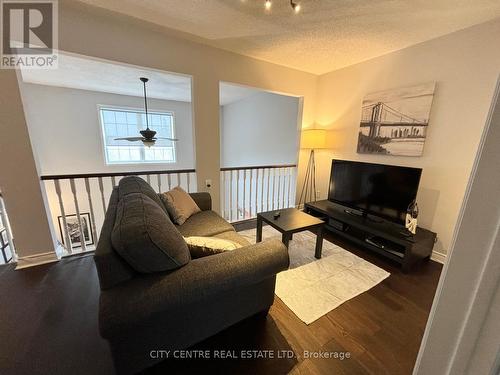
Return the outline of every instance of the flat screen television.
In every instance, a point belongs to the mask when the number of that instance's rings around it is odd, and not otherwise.
[[[333,160],[332,164],[328,198],[331,201],[359,211],[364,215],[371,214],[404,225],[406,212],[409,206],[416,198],[422,169],[416,168],[396,166],[341,160]]]

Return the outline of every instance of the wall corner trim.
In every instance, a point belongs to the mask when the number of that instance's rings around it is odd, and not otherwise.
[[[17,263],[15,270],[18,270],[31,267],[36,266],[43,264],[55,262],[59,261],[57,254],[53,251],[50,252],[42,253],[30,256],[20,257],[18,258]]]
[[[446,254],[441,252],[433,251],[431,256],[431,260],[435,261],[439,263],[444,264],[446,260],[447,256]]]

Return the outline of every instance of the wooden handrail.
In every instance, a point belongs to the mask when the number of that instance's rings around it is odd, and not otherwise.
[[[123,172],[102,173],[80,174],[54,175],[48,175],[40,176],[41,180],[54,180],[69,179],[90,178],[107,177],[130,176],[144,175],[163,174],[173,174],[190,173],[194,173],[197,171],[194,169],[182,169],[178,170],[159,170],[145,171]]]
[[[247,170],[264,169],[285,168],[289,168],[298,166],[295,164],[284,164],[282,165],[264,165],[258,166],[238,167],[228,167],[220,168],[220,171],[224,171],[243,170]]]

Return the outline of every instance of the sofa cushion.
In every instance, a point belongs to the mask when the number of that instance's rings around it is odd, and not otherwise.
[[[147,196],[155,202],[162,210],[167,211],[159,196],[155,191],[146,181],[141,178],[137,176],[126,176],[120,180],[118,185],[119,191],[119,201],[125,196],[129,194],[136,193],[141,193]]]
[[[202,211],[193,215],[177,228],[184,237],[195,236],[213,236],[220,233],[228,231],[234,231],[234,227],[213,211]]]
[[[173,222],[179,225],[181,225],[191,216],[196,213],[201,211],[200,209],[191,196],[180,187],[178,186],[173,189],[167,192],[161,194],[160,197],[164,204]]]
[[[247,246],[252,244],[244,237],[239,234],[233,230],[225,232],[224,232],[214,235],[214,237],[218,238],[232,241],[237,243],[243,247]]]
[[[226,239],[214,237],[195,236],[188,237],[184,237],[187,244],[192,258],[195,259],[200,258],[206,256],[213,255],[227,251],[231,251],[236,249],[242,247],[239,243]]]
[[[113,230],[116,218],[116,214],[118,202],[118,189],[116,186],[112,192],[105,215],[104,222],[101,229],[98,242],[94,256],[101,289],[104,290],[134,278],[137,274],[130,266],[113,248],[111,238],[111,234]]]
[[[149,197],[140,193],[131,193],[124,196],[118,203],[115,224],[111,236],[113,247],[124,260],[135,270],[142,273],[150,273],[171,270],[178,268],[189,262],[190,258],[188,247],[182,236],[164,211]]]

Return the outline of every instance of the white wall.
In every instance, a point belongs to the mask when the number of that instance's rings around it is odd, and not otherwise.
[[[319,77],[316,106],[316,122],[332,131],[332,152],[318,152],[319,185],[322,195],[326,195],[331,159],[337,158],[424,168],[418,196],[420,211],[419,224],[438,233],[438,242],[434,249],[443,253],[449,249],[458,214],[493,94],[500,67],[500,50],[497,45],[500,35],[500,21],[483,24],[330,73]],[[437,83],[423,157],[396,157],[392,156],[357,154],[356,149],[363,97],[367,94],[383,90],[408,86],[433,81]],[[305,163],[305,155],[301,155],[301,162]]]
[[[221,107],[221,167],[232,167],[285,164],[293,164],[297,163],[299,126],[298,118],[299,98],[270,93],[262,92]]]
[[[102,141],[102,132],[99,120],[98,105],[122,106],[143,109],[143,98],[82,90],[24,83],[20,82],[21,93],[30,135],[40,174],[67,174],[148,170],[181,169],[194,168],[194,146],[191,103],[152,99],[148,100],[149,110],[165,110],[174,112],[175,134],[179,140],[176,144],[177,163],[132,164],[122,165],[106,165]]]

